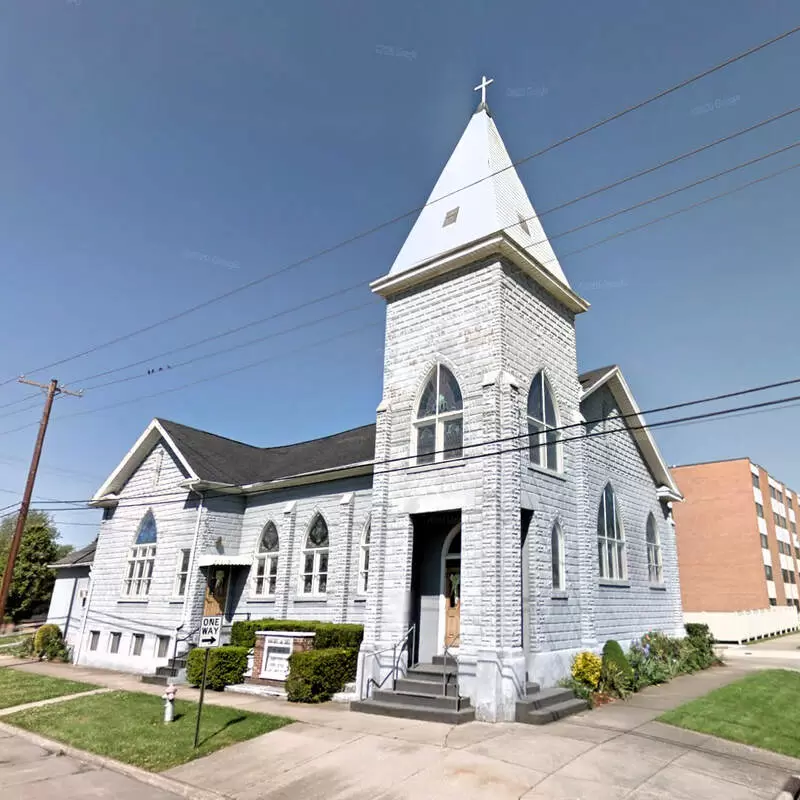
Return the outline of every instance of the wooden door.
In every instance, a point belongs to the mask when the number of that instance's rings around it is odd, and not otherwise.
[[[460,562],[446,563],[445,574],[446,605],[445,620],[445,647],[457,646],[460,634]]]
[[[229,584],[229,568],[225,567],[210,567],[207,578],[207,582],[204,606],[204,616],[224,615],[225,611]]]

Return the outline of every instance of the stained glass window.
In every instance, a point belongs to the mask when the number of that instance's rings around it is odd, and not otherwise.
[[[651,583],[661,584],[663,581],[663,574],[662,557],[660,539],[654,516],[651,512],[647,518],[646,529],[646,538],[649,579]]]
[[[447,460],[461,457],[463,444],[463,400],[458,382],[450,370],[440,363],[432,373],[425,386],[419,403],[415,425],[416,429],[416,460],[419,465],[433,463],[437,460]]]
[[[154,569],[154,564],[156,552],[157,534],[156,524],[152,511],[148,510],[140,522],[134,544],[129,553],[123,585],[123,595],[129,597],[145,597],[149,595]]]
[[[270,597],[276,595],[279,545],[279,536],[274,522],[270,521],[265,525],[260,538],[258,552],[255,560],[253,578],[253,597]]]
[[[316,514],[309,529],[305,543],[303,565],[303,571],[300,577],[300,589],[302,594],[315,594],[324,595],[327,591],[327,587],[329,552],[329,537],[327,524],[321,514]]]
[[[598,550],[600,577],[604,579],[621,580],[625,579],[627,575],[624,536],[615,495],[611,485],[607,484],[602,494],[598,510]]]
[[[540,371],[534,378],[528,397],[527,407],[530,461],[534,464],[558,471],[560,467],[560,432],[558,428],[554,397],[544,372]]]

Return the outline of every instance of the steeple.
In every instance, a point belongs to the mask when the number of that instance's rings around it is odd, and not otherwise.
[[[570,287],[508,153],[485,102],[485,89],[488,83],[485,77],[477,88],[482,89],[482,99],[449,159],[392,266],[389,275],[396,276],[432,259],[502,231],[531,256],[549,273],[565,287]]]

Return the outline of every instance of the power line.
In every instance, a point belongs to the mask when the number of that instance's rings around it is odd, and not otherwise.
[[[27,371],[34,373],[60,365],[116,344],[174,321],[262,283],[373,234],[420,211],[426,207],[519,165],[529,161],[588,134],[612,122],[620,119],[731,65],[787,38],[800,31],[800,26],[796,26],[693,76],[559,140],[485,177],[425,204],[301,259],[290,263],[272,272],[146,326],[91,347],[72,355]],[[10,383],[12,379],[0,382],[0,386]]]
[[[579,254],[592,248],[658,223],[763,182],[779,176],[799,167],[800,162],[787,167],[691,204],[690,205],[614,234],[569,252],[562,254],[562,258]],[[358,331],[358,328],[333,337],[274,356],[270,356],[224,372],[214,374],[186,384],[149,394],[63,416],[61,420],[115,408],[186,389],[198,384],[218,379],[262,364],[284,355],[293,354]],[[32,427],[35,422],[0,432],[0,436],[7,435]],[[364,327],[364,329],[375,327],[376,323]],[[551,261],[549,260],[542,262],[543,266]]]
[[[796,377],[733,391],[671,404],[629,414],[621,414],[616,418],[624,420],[673,411],[698,405],[717,402],[743,396],[800,384],[800,377]],[[469,444],[464,444],[460,447],[435,451],[434,455],[447,453],[453,450],[463,451],[491,445],[501,444],[530,438],[530,434],[526,433],[480,441]],[[186,491],[167,490],[167,491],[128,496],[125,500],[166,497],[175,497],[180,499],[166,503],[185,501]],[[602,418],[553,427],[548,430],[559,433],[602,422]],[[374,462],[374,464],[389,464],[408,461],[411,456],[399,456]],[[89,502],[83,499],[51,500],[55,503],[71,504]],[[784,403],[783,399],[753,406],[744,406],[743,409],[769,407],[773,402]],[[221,497],[230,496],[226,491],[217,494],[207,493],[207,497]],[[245,488],[248,484],[232,484],[227,488],[236,489]],[[666,423],[653,423],[649,428]],[[562,442],[572,440],[561,438]]]
[[[717,146],[788,117],[800,111],[800,106],[796,106],[745,128],[636,172],[537,213],[538,219],[605,192],[674,164]],[[285,315],[317,304],[361,288],[368,287],[369,283],[359,282],[298,305],[271,314],[221,332],[124,365],[115,367],[74,380],[73,383],[78,384],[148,363],[234,334]],[[503,229],[515,227],[517,222]]]
[[[618,427],[604,430],[587,432],[574,436],[558,439],[561,444],[580,440],[600,437],[620,433],[630,433],[635,431],[686,424],[701,421],[708,421],[745,411],[758,410],[780,410],[779,405],[800,402],[800,394],[785,398],[683,417],[652,423],[643,423],[639,425]],[[529,449],[530,443],[484,453],[473,454],[459,457],[458,462],[468,461],[519,452]],[[417,463],[373,471],[372,476],[418,469]],[[173,504],[177,502],[185,502],[185,492],[182,500],[141,503],[125,503],[124,508],[149,507]],[[98,509],[86,506],[62,507],[40,509],[51,514],[58,511],[93,511]],[[429,465],[432,469],[448,466],[448,461],[440,461]],[[230,497],[222,492],[215,495],[208,493],[208,497]],[[616,419],[623,419],[630,415],[619,415]],[[411,460],[412,456],[405,456],[402,460]],[[445,453],[449,450],[439,450],[434,453]],[[374,463],[388,463],[391,459]],[[527,439],[531,434],[523,434]]]

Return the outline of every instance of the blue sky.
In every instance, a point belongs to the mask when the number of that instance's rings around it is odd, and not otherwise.
[[[16,0],[0,7],[0,176],[0,261],[2,272],[0,379],[28,372],[223,293],[423,204],[476,104],[472,88],[484,73],[494,77],[488,103],[515,160],[799,23],[794,2],[735,0],[554,3],[476,0],[437,3],[108,0]],[[83,498],[91,495],[155,415],[261,445],[306,439],[372,421],[381,390],[383,304],[365,285],[388,270],[414,219],[407,218],[367,238],[143,335],[39,373],[78,388],[123,376],[132,380],[57,401],[35,494],[40,498]],[[552,243],[573,286],[593,304],[577,323],[580,369],[619,362],[643,409],[798,375],[798,269],[796,239],[800,169],[575,256],[568,251],[799,161],[800,148]],[[792,37],[623,119],[520,167],[520,174],[539,212],[799,104],[800,37]],[[791,486],[800,488],[796,441],[800,410],[791,409],[663,430],[656,437],[670,464],[749,455]],[[551,235],[796,141],[800,132],[799,114],[672,167],[542,218]],[[22,489],[36,427],[4,432],[37,421],[39,409],[20,404],[0,411],[0,507],[15,501]],[[216,342],[159,359],[157,354],[360,283],[362,287]],[[97,511],[58,513],[65,540],[80,545],[94,537]],[[226,354],[148,375],[147,371],[314,320],[318,323]],[[140,398],[261,360],[258,366],[158,397]],[[0,386],[0,406],[26,396],[29,387]],[[140,360],[146,363],[100,379],[83,379]]]

